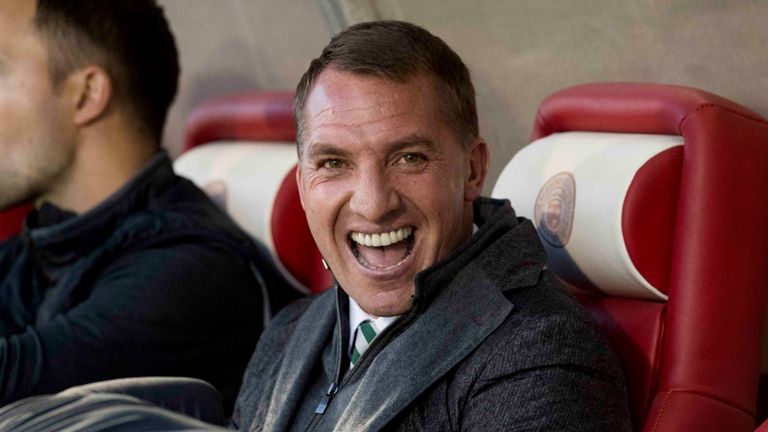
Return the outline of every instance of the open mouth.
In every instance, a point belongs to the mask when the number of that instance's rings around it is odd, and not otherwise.
[[[360,265],[366,268],[377,271],[392,269],[400,265],[409,258],[415,241],[414,229],[410,225],[390,231],[374,233],[351,232],[349,236],[349,247]]]

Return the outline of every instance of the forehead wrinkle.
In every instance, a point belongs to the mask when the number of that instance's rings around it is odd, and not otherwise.
[[[338,156],[345,157],[349,156],[349,152],[342,148],[333,144],[322,142],[310,142],[308,146],[307,154],[309,158],[313,158],[321,155]]]
[[[419,134],[413,134],[394,141],[388,144],[388,148],[389,152],[394,152],[416,146],[423,145],[427,146],[431,151],[437,151],[437,147],[435,142],[433,140]]]
[[[357,106],[350,104],[340,104],[323,108],[313,115],[312,118],[318,121],[318,126],[324,125],[331,126],[357,126],[358,122],[353,118],[356,113],[362,113],[362,115],[369,118],[364,121],[363,124],[370,124],[403,116],[408,115],[408,111],[404,109],[399,109],[393,110],[383,106],[382,102],[374,101],[367,105],[363,106]]]
[[[367,143],[366,148],[377,142],[382,143],[373,147],[387,149],[393,144],[402,144],[402,147],[422,142],[431,141],[420,134],[413,133],[402,138],[395,138],[382,142],[377,136],[391,133],[393,129],[382,126],[388,124],[391,120],[402,117],[402,113],[384,116],[377,116],[361,121],[342,115],[325,120],[319,118],[316,124],[309,127],[308,134],[308,147],[312,150],[308,154],[312,156],[319,153],[328,154],[333,154],[349,156],[351,152],[339,145],[347,141],[362,144]],[[330,137],[326,134],[330,131],[339,131],[343,131],[340,136],[336,136],[336,132],[331,132]],[[335,140],[342,141],[334,144]]]

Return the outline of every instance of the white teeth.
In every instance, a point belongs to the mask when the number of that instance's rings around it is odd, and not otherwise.
[[[350,238],[357,243],[369,247],[382,247],[397,243],[409,237],[414,230],[411,226],[399,228],[395,231],[370,234],[366,234],[359,232],[352,232]]]

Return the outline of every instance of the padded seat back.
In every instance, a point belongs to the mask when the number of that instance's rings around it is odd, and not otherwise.
[[[531,145],[520,151],[501,174],[492,195],[510,199],[517,212],[534,220],[548,255],[548,266],[571,287],[608,336],[620,360],[626,378],[634,427],[639,431],[751,431],[754,427],[755,403],[766,301],[768,230],[762,220],[768,208],[768,124],[759,115],[713,94],[685,87],[650,84],[614,83],[576,86],[553,94],[540,107]]]
[[[630,409],[635,419],[643,418],[651,403],[660,361],[660,352],[667,295],[672,238],[682,162],[682,137],[676,136],[582,132],[554,133],[533,142],[515,155],[502,172],[494,187],[493,196],[510,200],[517,214],[533,220],[548,256],[548,267],[577,294],[607,334],[625,370],[629,388]]]
[[[330,273],[323,269],[320,254],[311,236],[298,196],[295,178],[296,160],[296,146],[283,143],[241,142],[221,142],[195,147],[178,158],[173,165],[179,174],[188,178],[202,188],[248,233],[265,244],[277,260],[287,278],[312,291],[317,292],[331,285]]]

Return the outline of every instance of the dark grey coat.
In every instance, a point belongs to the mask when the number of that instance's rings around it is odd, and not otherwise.
[[[337,287],[313,299],[293,304],[276,317],[265,332],[246,372],[231,426],[250,431],[316,430],[357,431],[382,430],[424,431],[459,430],[627,431],[631,429],[623,381],[618,364],[597,327],[543,266],[545,257],[531,222],[516,217],[506,201],[480,199],[475,206],[475,222],[480,228],[470,243],[442,262],[417,275],[413,308],[376,338],[351,373],[346,374],[346,295]]]

